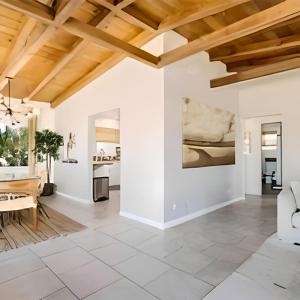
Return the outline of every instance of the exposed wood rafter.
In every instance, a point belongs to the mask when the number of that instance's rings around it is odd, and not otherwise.
[[[171,30],[175,28],[192,22],[224,11],[230,8],[249,2],[251,0],[218,0],[214,1],[200,1],[198,5],[190,7],[187,9],[183,9],[177,13],[168,17],[160,23],[159,28],[158,28],[160,32],[165,32]]]
[[[25,46],[27,41],[28,41],[28,38],[33,30],[37,23],[38,22],[34,19],[30,17],[26,17],[26,19],[19,33],[15,38],[12,44],[12,46],[9,52],[9,54],[1,68],[1,73],[7,74],[9,72],[8,67],[16,58]]]
[[[0,91],[6,86],[7,82],[6,76],[13,77],[18,73],[31,58],[50,38],[56,30],[57,25],[63,24],[68,18],[77,8],[81,6],[84,0],[78,0],[65,2],[61,1],[57,7],[57,9],[54,13],[55,17],[51,17],[52,12],[46,12],[44,6],[36,6],[36,4],[32,4],[33,1],[9,0],[0,0],[0,4],[4,5],[8,7],[16,9],[21,12],[26,14],[39,20],[42,19],[44,23],[51,25],[46,25],[41,30],[38,28],[40,32],[34,39],[26,44],[23,48],[19,49],[18,55],[15,55],[14,59],[7,65],[6,69],[2,72],[0,82]],[[56,26],[50,26],[53,24]]]
[[[237,73],[210,81],[211,87],[215,87],[264,76],[300,67],[300,0],[268,0],[266,4],[251,0],[210,0],[194,1],[185,0],[153,1],[119,0],[56,0],[51,8],[37,1],[27,0],[0,0],[0,8],[9,13],[12,19],[2,20],[0,14],[1,44],[5,49],[0,54],[1,63],[0,92],[7,84],[6,76],[15,77],[20,71],[19,78],[28,76],[23,74],[35,69],[30,64],[39,64],[43,58],[46,66],[41,72],[28,77],[21,85],[19,93],[30,99],[50,101],[53,108],[128,56],[154,67],[162,67],[202,51],[209,51],[211,61],[221,61],[225,63],[228,71],[236,71]],[[190,42],[180,47],[167,52],[157,57],[141,48],[144,44],[160,34],[174,29]],[[63,78],[66,70],[70,71],[70,78]],[[54,36],[67,40],[56,43]],[[10,22],[9,26],[5,27],[5,22]]]
[[[203,18],[209,16],[213,13],[218,13],[230,8],[234,7],[243,3],[249,2],[249,0],[218,0],[213,2],[211,1],[203,2],[202,6],[199,6],[187,9],[182,9],[179,14],[177,13],[171,16],[161,23],[158,28],[157,32],[144,32],[129,42],[137,46],[137,47],[141,46],[156,36],[162,33],[167,31],[172,30],[182,25],[190,23],[192,21]],[[126,57],[124,54],[115,54],[102,64],[98,66],[84,77],[76,82],[54,100],[50,103],[52,107],[56,107],[76,92],[86,85],[94,80],[102,74],[121,61]],[[127,0],[123,0],[119,5],[125,2]]]
[[[211,61],[221,61],[225,63],[230,63],[239,61],[243,60],[254,59],[264,54],[269,54],[275,51],[286,50],[297,47],[300,47],[300,35],[297,35],[284,38],[280,38],[263,42],[253,44],[248,47],[253,49],[250,50],[242,51],[231,55],[215,57],[211,57]]]
[[[65,30],[86,40],[99,45],[115,51],[120,51],[125,53],[129,56],[149,65],[156,67],[159,62],[159,58],[141,49],[119,39],[103,31],[85,23],[79,21],[73,18],[69,18],[62,27]]]
[[[300,58],[293,58],[295,59],[286,60],[279,62],[249,69],[250,70],[243,71],[239,73],[211,80],[211,88],[220,87],[226,85],[240,82],[261,77],[273,74],[295,69],[300,68]]]
[[[126,58],[127,55],[122,53],[114,53],[111,57],[95,68],[85,76],[77,81],[66,90],[57,97],[51,102],[51,107],[55,108],[63,102],[81,89],[89,83],[93,81],[101,75]],[[130,43],[138,47],[142,46],[153,38],[153,33],[145,31],[139,35],[131,40]]]
[[[128,13],[123,10],[127,5],[126,5],[122,2],[117,5],[114,5],[109,2],[105,0],[94,0],[98,3],[112,12],[117,16],[126,21],[134,25],[149,31],[154,31],[158,29],[157,26],[144,22],[132,15]],[[129,5],[133,3],[135,1],[127,1],[129,2],[125,3]]]
[[[185,45],[161,55],[161,59],[160,66],[164,66],[177,61],[201,51],[205,51],[248,35],[257,32],[274,25],[294,18],[300,16],[300,9],[299,0],[285,0],[285,1],[270,8],[250,16],[214,32],[203,36]]]
[[[66,66],[74,57],[82,51],[88,46],[89,42],[85,40],[80,38],[77,42],[75,42],[72,48],[68,53],[63,56],[63,58],[58,61],[53,69],[47,75],[34,89],[26,98],[31,99],[43,88]],[[107,12],[102,15],[103,16],[98,16],[90,22],[97,27],[95,28],[101,28],[105,26],[107,21],[113,16],[113,12]]]

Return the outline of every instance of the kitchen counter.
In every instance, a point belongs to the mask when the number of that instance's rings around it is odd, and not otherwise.
[[[116,160],[112,161],[107,161],[93,162],[93,176],[94,178],[99,177],[109,177],[109,182],[110,186],[120,185],[120,162],[119,160]]]

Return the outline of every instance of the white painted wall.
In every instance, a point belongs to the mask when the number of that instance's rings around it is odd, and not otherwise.
[[[210,89],[209,84],[209,80],[223,75],[225,71],[224,65],[220,63],[210,63],[207,53],[200,53],[193,56],[173,64],[166,67],[164,76],[165,84],[165,189],[165,222],[180,218],[208,208],[243,196],[242,181],[241,177],[242,171],[241,146],[241,139],[239,135],[239,123],[237,119],[236,156],[236,165],[189,169],[182,169],[182,97],[188,97],[197,101],[238,113],[238,90],[234,87],[228,87],[220,89]],[[183,38],[174,32],[166,33],[165,44],[165,51],[175,47],[186,42]]]
[[[120,121],[118,120],[104,118],[106,119],[103,119],[102,118],[95,121],[95,127],[111,128],[118,129],[120,128]]]
[[[91,162],[95,141],[95,114],[114,109],[120,108],[121,164],[121,211],[159,223],[163,222],[164,170],[164,132],[163,113],[164,109],[163,100],[163,71],[152,68],[131,59],[126,59],[73,96],[66,101],[56,109],[56,130],[66,138],[71,130],[76,136],[76,146],[71,155],[78,160],[79,164],[65,164],[58,162],[55,166],[55,182],[57,183],[59,192],[91,202],[91,183],[92,175]],[[162,51],[162,36],[148,44],[147,49],[158,54]]]
[[[299,119],[300,103],[299,99],[300,91],[300,86],[299,82],[300,70],[269,76],[238,85],[240,91],[239,95],[240,103],[240,114],[242,118],[249,118],[276,115],[281,115],[282,123],[282,172],[283,186],[287,186],[293,180],[300,180],[300,164],[299,160],[300,138],[299,127],[300,129],[300,117]]]
[[[94,122],[98,113],[120,108],[121,147],[122,151],[121,165],[121,211],[158,223],[169,222],[244,196],[243,169],[258,173],[258,182],[246,183],[246,193],[259,194],[256,187],[261,187],[261,154],[259,146],[259,154],[244,159],[242,152],[242,131],[241,118],[244,120],[257,119],[251,126],[256,133],[259,127],[259,136],[252,136],[260,146],[260,123],[265,121],[265,116],[279,116],[283,124],[283,177],[285,185],[294,179],[300,180],[300,164],[297,164],[300,145],[299,130],[300,125],[299,110],[299,101],[300,87],[297,76],[300,72],[293,72],[241,84],[214,89],[209,89],[209,79],[224,75],[225,69],[221,63],[210,63],[206,53],[200,53],[169,66],[162,70],[156,70],[135,61],[127,59],[99,78],[65,102],[56,109],[56,129],[66,137],[70,131],[76,134],[77,144],[72,156],[80,161],[78,165],[67,165],[60,162],[56,164],[56,181],[60,192],[89,201],[91,197],[91,160],[95,132],[89,128],[95,127]],[[237,113],[236,165],[191,169],[182,169],[182,97],[187,97]],[[148,44],[154,49],[161,52],[163,44],[164,52],[186,42],[175,33],[169,33]]]

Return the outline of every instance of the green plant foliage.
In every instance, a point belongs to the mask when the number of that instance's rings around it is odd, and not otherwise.
[[[35,135],[35,149],[33,150],[36,157],[39,162],[46,162],[46,165],[48,177],[47,179],[48,183],[50,182],[51,166],[52,159],[53,160],[58,160],[59,158],[59,147],[63,145],[64,141],[62,136],[54,132],[47,129],[42,131],[37,131]]]
[[[0,162],[0,166],[6,165],[11,166],[28,166],[28,129],[24,127],[15,129],[9,128],[11,127],[6,127],[6,130],[2,133],[0,129],[0,158],[3,158]]]

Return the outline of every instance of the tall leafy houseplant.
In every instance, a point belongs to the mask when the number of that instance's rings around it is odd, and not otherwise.
[[[52,169],[52,160],[59,160],[59,147],[62,146],[64,141],[62,136],[47,129],[42,131],[37,131],[35,135],[35,147],[34,152],[38,161],[41,162],[46,162],[47,178],[47,182],[44,187],[43,195],[49,195],[53,194],[54,183],[50,183],[50,177]]]

